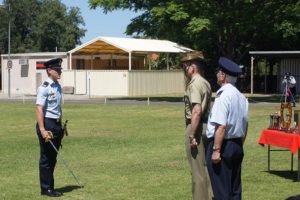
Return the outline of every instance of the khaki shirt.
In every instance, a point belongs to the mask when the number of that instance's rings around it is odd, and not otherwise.
[[[192,104],[200,104],[202,109],[201,120],[202,118],[201,122],[205,117],[207,120],[210,108],[211,96],[212,93],[210,85],[208,81],[203,78],[200,74],[196,74],[188,84],[186,89],[184,98],[185,108],[185,119],[191,119],[192,111]]]

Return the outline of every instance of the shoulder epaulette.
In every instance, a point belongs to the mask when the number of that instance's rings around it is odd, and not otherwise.
[[[218,92],[216,96],[216,98],[220,96],[222,94],[223,90],[222,90]]]
[[[45,81],[42,85],[42,87],[47,87],[49,84],[49,82]]]

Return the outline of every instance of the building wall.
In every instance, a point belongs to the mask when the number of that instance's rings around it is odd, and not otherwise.
[[[24,93],[31,94],[35,88],[35,82],[34,84],[35,76],[35,68],[30,67],[31,65],[31,61],[30,63],[29,61],[27,65],[20,65],[19,63],[19,59],[12,59],[12,66],[13,66],[10,70],[10,93],[12,94],[16,94],[20,93],[20,94]],[[3,91],[4,93],[8,93],[8,81],[9,77],[8,75],[7,60],[4,60],[4,62],[2,62],[3,70],[3,75],[2,79]],[[21,73],[22,70],[22,75]]]
[[[35,95],[38,88],[48,76],[44,69],[36,69],[36,62],[42,61],[46,61],[50,59],[59,57],[63,58],[63,64],[62,62],[63,72],[60,82],[63,87],[70,87],[74,88],[74,93],[95,96],[128,96],[149,95],[166,94],[183,93],[184,89],[184,76],[182,71],[159,71],[137,70],[73,70],[69,70],[67,54],[51,53],[47,54],[43,53],[38,53],[34,54],[15,54],[10,56],[13,63],[13,67],[10,71],[10,93],[13,95],[21,94],[30,95]],[[7,55],[1,55],[2,73],[2,93],[8,94],[8,84]],[[143,65],[143,59],[133,60],[131,65],[137,67]],[[116,63],[117,67],[121,68],[128,62],[121,59]],[[26,64],[20,62],[21,59],[29,59]]]
[[[64,71],[62,78],[62,86],[74,87],[75,94],[84,94],[94,96],[136,96],[147,95],[168,94],[183,93],[184,89],[184,76],[182,71],[150,71],[140,70],[142,71],[114,70],[89,70],[85,71],[81,70],[74,70],[70,71]]]
[[[184,89],[184,75],[182,71],[130,71],[129,74],[129,96],[144,95],[168,94],[181,93],[183,93]]]
[[[291,75],[295,77],[296,81],[296,87],[297,93],[300,93],[300,59],[298,58],[286,58],[280,60],[278,76],[278,86],[277,86],[279,90],[277,90],[283,92],[283,88],[282,81],[286,73],[290,73]]]
[[[128,72],[127,70],[121,71],[123,70],[117,71],[89,71],[88,74],[88,87],[90,92],[89,94],[97,96],[127,96],[128,94]]]
[[[38,55],[34,54],[33,55],[29,54],[13,54],[11,57],[12,63],[12,67],[10,71],[10,76],[9,76],[7,64],[8,58],[5,54],[1,56],[2,76],[2,93],[8,94],[8,81],[10,77],[10,93],[15,95],[20,94],[28,94],[32,95],[36,94],[37,89],[47,77],[46,71],[43,69],[36,69],[36,62],[41,61],[45,61],[49,60],[53,58],[60,57],[64,59],[62,65],[63,69],[67,69],[68,64],[66,54],[52,53],[48,55],[42,54]]]
[[[75,94],[84,94],[94,96],[127,96],[128,94],[127,90],[128,82],[127,77],[128,79],[128,71],[126,70],[95,70],[70,70],[72,71],[67,71],[63,73],[62,80],[62,87],[74,87]]]
[[[88,94],[88,71],[84,70],[70,70],[68,71],[64,71],[62,74],[62,79],[61,83],[63,87],[73,87],[74,89],[74,93],[77,94]]]

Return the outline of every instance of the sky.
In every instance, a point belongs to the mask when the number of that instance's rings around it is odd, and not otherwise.
[[[84,43],[89,41],[99,36],[123,37],[130,37],[125,34],[127,25],[132,21],[129,21],[141,13],[136,13],[132,11],[127,10],[123,11],[124,10],[119,10],[111,12],[104,14],[102,8],[90,9],[89,7],[88,0],[62,0],[60,1],[68,7],[68,8],[73,7],[79,7],[81,12],[81,16],[83,17],[85,24],[84,29],[86,29],[85,36],[81,38],[81,42]],[[3,0],[0,0],[0,5],[3,4]]]
[[[62,0],[60,1],[68,7],[68,8],[73,7],[79,7],[81,12],[81,16],[83,17],[85,24],[84,29],[86,29],[85,37],[81,38],[81,42],[84,43],[89,41],[99,36],[123,37],[128,37],[125,33],[127,25],[131,22],[130,20],[135,17],[139,15],[139,14],[132,11],[125,11],[119,10],[104,14],[102,8],[90,9],[88,5],[88,0]]]

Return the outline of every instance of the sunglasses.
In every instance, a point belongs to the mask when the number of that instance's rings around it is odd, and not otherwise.
[[[51,70],[55,71],[60,74],[62,73],[62,70],[61,69],[53,68],[48,68]]]

